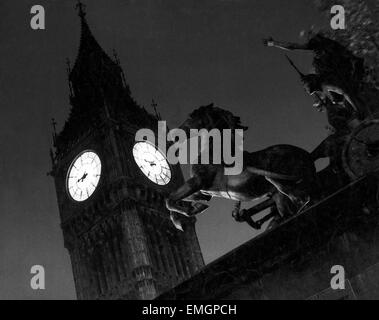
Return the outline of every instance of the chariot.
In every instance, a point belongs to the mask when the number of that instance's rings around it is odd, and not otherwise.
[[[371,120],[366,120],[361,123],[352,131],[347,140],[342,153],[343,168],[352,180],[359,178],[363,176],[377,172],[379,169],[379,119],[369,119]]]
[[[335,184],[336,179],[341,178],[341,175],[345,175],[344,184],[337,185],[334,189],[327,187],[320,201],[329,198],[328,201],[333,201],[331,195],[338,193],[339,189],[343,189],[347,185],[359,181],[367,176],[377,175],[379,171],[379,119],[365,119],[356,125],[356,126],[350,133],[345,136],[345,141],[342,147],[342,151],[340,155],[341,171],[319,177],[327,181],[320,181],[325,185]],[[236,220],[240,222],[247,222],[253,229],[257,230],[261,229],[262,225],[266,222],[277,216],[277,212],[275,208],[275,203],[271,198],[267,198],[252,208],[244,211],[239,215],[235,215]],[[262,212],[270,208],[270,212],[262,216]],[[241,211],[238,204],[235,212]],[[317,207],[318,203],[312,203],[312,207]],[[378,189],[375,199],[379,200]],[[256,217],[260,218],[254,219]]]
[[[377,106],[379,101],[379,91],[377,86],[365,80],[364,60],[356,56],[341,44],[320,34],[316,34],[306,44],[298,44],[275,41],[271,38],[264,40],[265,45],[290,50],[313,50],[315,54],[313,65],[316,72],[306,75],[302,73],[287,55],[288,60],[298,73],[307,93],[316,98],[314,106],[319,110],[326,111],[329,124],[332,129],[331,134],[311,153],[297,147],[288,145],[278,145],[254,152],[244,151],[243,158],[244,167],[242,173],[234,177],[226,177],[223,173],[224,164],[193,167],[193,175],[187,182],[167,198],[166,205],[171,213],[171,220],[178,229],[182,228],[179,217],[196,215],[207,209],[208,205],[200,201],[208,202],[213,196],[226,198],[237,201],[232,214],[237,222],[247,222],[253,229],[260,229],[265,222],[271,220],[270,227],[280,224],[288,219],[328,201],[332,205],[334,195],[348,186],[379,172],[379,115]],[[228,111],[210,105],[201,107],[193,112],[182,125],[185,130],[192,128],[246,130],[240,123],[240,119]],[[329,158],[330,164],[321,171],[316,172],[315,163],[319,158]],[[241,209],[241,203],[264,198],[263,201],[248,209]],[[374,206],[369,206],[377,210],[379,201],[375,200]]]

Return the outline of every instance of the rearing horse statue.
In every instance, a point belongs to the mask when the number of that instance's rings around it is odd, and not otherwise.
[[[191,177],[179,188],[170,194],[166,201],[166,206],[171,211],[170,218],[177,229],[183,230],[180,215],[188,217],[198,214],[206,210],[209,206],[205,203],[213,197],[220,197],[243,202],[255,200],[271,194],[279,213],[283,217],[296,213],[301,210],[315,197],[317,188],[316,177],[316,172],[313,160],[308,152],[300,148],[289,145],[275,145],[260,151],[254,152],[243,151],[243,168],[241,173],[237,175],[225,175],[226,163],[216,164],[197,164],[191,165]],[[248,130],[240,124],[240,117],[236,117],[230,112],[211,105],[203,106],[192,112],[189,117],[180,127],[189,135],[190,129],[205,129],[209,131],[213,129],[231,129],[233,138],[236,129]],[[210,149],[208,154],[213,155],[212,145],[208,144]],[[221,150],[223,141],[221,141],[220,151]],[[199,150],[199,156],[203,150]]]

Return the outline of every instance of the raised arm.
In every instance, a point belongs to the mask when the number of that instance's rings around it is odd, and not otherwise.
[[[269,37],[271,38],[263,39],[263,44],[268,47],[276,47],[285,50],[311,50],[308,45],[307,43],[303,44],[294,43],[290,42],[285,42],[275,41],[273,38]]]

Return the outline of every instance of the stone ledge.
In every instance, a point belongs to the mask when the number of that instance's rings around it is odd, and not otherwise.
[[[157,298],[162,300],[211,299],[307,299],[320,293],[329,287],[331,277],[330,270],[332,266],[337,264],[345,266],[347,280],[355,277],[379,262],[379,211],[375,209],[367,210],[366,206],[375,203],[377,180],[374,176],[368,176],[348,185],[321,202],[273,229],[251,240],[207,266],[193,277]],[[366,296],[371,295],[361,288],[361,292],[365,291]],[[379,299],[379,289],[376,295]]]

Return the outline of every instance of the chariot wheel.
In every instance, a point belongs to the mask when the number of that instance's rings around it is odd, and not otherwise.
[[[375,119],[371,120],[368,120],[362,123],[354,129],[347,141],[342,154],[343,165],[346,172],[353,180],[374,172],[379,170],[379,119]]]

